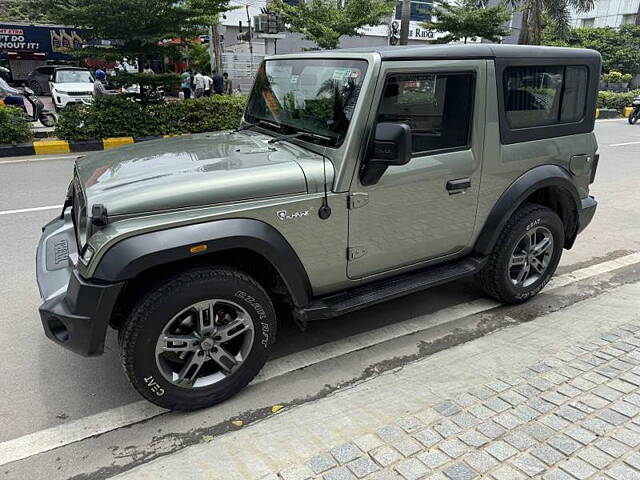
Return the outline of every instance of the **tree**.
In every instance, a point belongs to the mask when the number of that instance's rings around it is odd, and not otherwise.
[[[229,0],[189,0],[178,2],[174,0],[110,0],[106,2],[97,2],[93,0],[38,0],[40,11],[56,22],[63,24],[85,29],[85,45],[72,53],[82,57],[93,56],[116,60],[137,60],[141,69],[148,57],[179,54],[179,45],[166,41],[175,38],[184,39],[206,31],[206,26],[212,17],[227,9]],[[105,47],[100,45],[101,40],[110,40],[111,46]]]
[[[208,47],[194,41],[189,43],[186,52],[186,56],[192,69],[196,71],[205,72],[211,71],[210,56]]]
[[[486,7],[476,0],[460,0],[450,3],[440,0],[435,10],[436,21],[423,23],[422,27],[430,31],[446,33],[446,35],[433,41],[433,43],[448,43],[463,40],[465,44],[470,40],[474,41],[478,38],[484,38],[492,42],[497,43],[501,41],[503,37],[509,35],[510,29],[503,26],[511,17],[511,12],[503,6]]]
[[[560,35],[552,28],[548,29],[543,37],[543,43],[547,45],[595,49],[603,56],[603,71],[608,72],[614,70],[632,74],[640,73],[640,25],[626,24],[616,29],[611,27],[569,29],[565,34]]]
[[[33,1],[29,0],[7,0],[5,1],[0,1],[0,21],[7,22],[46,22],[50,20],[35,6]]]
[[[336,49],[339,45],[340,36],[359,36],[358,29],[368,25],[378,25],[382,18],[391,14],[396,4],[396,0],[312,0],[308,3],[302,0],[295,5],[291,5],[283,0],[270,0],[268,7],[280,14],[291,30],[301,33],[305,39],[315,42],[320,49]]]
[[[595,4],[595,0],[503,0],[505,4],[515,9],[521,10],[523,14],[522,21],[522,25],[519,37],[518,43],[523,44],[540,45],[545,27],[545,19],[547,18],[553,21],[561,33],[568,31],[571,7],[580,12],[586,12],[592,10]]]

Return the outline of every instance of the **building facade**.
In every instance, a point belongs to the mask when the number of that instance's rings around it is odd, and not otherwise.
[[[618,27],[624,24],[640,24],[640,0],[598,0],[594,9],[588,12],[572,12],[572,27]]]

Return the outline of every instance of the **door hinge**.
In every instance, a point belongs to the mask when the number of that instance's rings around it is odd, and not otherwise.
[[[348,209],[356,209],[364,206],[368,204],[369,198],[369,194],[362,192],[356,192],[358,193],[353,193],[348,196]]]
[[[349,261],[357,259],[363,257],[366,253],[366,249],[363,247],[350,247],[348,248],[347,249],[347,258]]]

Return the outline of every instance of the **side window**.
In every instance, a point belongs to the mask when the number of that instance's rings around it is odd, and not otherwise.
[[[385,122],[404,123],[410,126],[412,131],[412,153],[464,148],[469,147],[475,87],[475,76],[471,73],[437,73],[417,74],[399,74],[388,77],[378,112],[377,122]]]
[[[578,122],[583,118],[585,107],[588,78],[587,68],[580,66],[527,66],[525,67],[510,67],[505,70],[504,77],[504,102],[508,126],[513,129],[546,126],[562,123]]]
[[[565,77],[565,84],[560,116],[561,122],[577,122],[581,121],[585,114],[586,101],[588,84],[588,71],[586,67],[580,66],[570,66],[566,68]]]

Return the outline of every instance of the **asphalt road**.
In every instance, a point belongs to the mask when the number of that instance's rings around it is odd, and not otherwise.
[[[55,215],[56,209],[30,210],[61,205],[71,174],[74,156],[43,160],[37,157],[0,160],[0,317],[2,354],[2,386],[0,398],[0,450],[3,442],[137,402],[141,399],[127,382],[120,366],[114,335],[108,337],[106,355],[92,359],[82,358],[55,345],[44,337],[37,312],[40,301],[34,274],[34,254],[41,227]],[[630,126],[625,120],[599,121],[596,126],[601,156],[597,179],[591,191],[601,203],[592,225],[582,234],[573,250],[564,254],[559,273],[564,273],[640,251],[640,213],[637,183],[640,179],[640,126]],[[304,335],[286,324],[281,331],[274,359],[311,350],[316,346],[449,308],[467,305],[481,296],[468,282],[459,282],[327,322],[312,324]],[[275,378],[248,390],[217,408],[153,424],[138,432],[136,439],[125,437],[128,445],[146,442],[156,433],[170,431],[182,422],[195,425],[215,424],[243,411],[255,410],[275,402],[282,402],[311,397],[348,379],[356,377],[374,361],[358,354],[338,358],[337,363],[298,372],[287,380]],[[78,446],[64,468],[65,475],[92,471],[82,457],[82,447]],[[397,352],[390,346],[376,355],[378,361],[395,358]],[[25,465],[36,465],[41,461],[25,459],[19,467],[29,470]],[[98,466],[109,461],[106,455],[96,460]],[[10,468],[2,478],[13,478]]]

